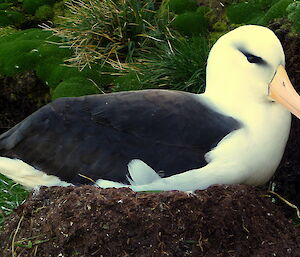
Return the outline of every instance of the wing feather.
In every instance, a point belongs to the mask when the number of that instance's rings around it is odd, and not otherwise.
[[[163,171],[165,177],[206,165],[204,155],[215,146],[224,136],[240,127],[240,123],[230,117],[222,115],[211,109],[192,94],[177,91],[155,90],[145,90],[137,91],[59,99],[45,106],[5,133],[0,136],[0,155],[20,159],[49,174],[58,176],[62,180],[75,184],[88,183],[80,174],[95,180],[100,178],[124,183],[128,183],[127,177],[128,173],[127,166],[132,159],[140,159],[156,171]]]

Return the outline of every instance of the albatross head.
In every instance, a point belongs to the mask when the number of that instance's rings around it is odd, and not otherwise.
[[[243,112],[242,106],[248,106],[248,110],[257,105],[264,106],[281,106],[275,108],[286,108],[300,119],[300,97],[294,89],[285,70],[285,56],[280,42],[274,33],[267,28],[261,26],[251,25],[246,25],[238,28],[226,34],[219,39],[212,48],[208,58],[207,73],[207,86],[205,95],[217,102],[220,107],[228,113]],[[242,108],[237,110],[237,106]]]

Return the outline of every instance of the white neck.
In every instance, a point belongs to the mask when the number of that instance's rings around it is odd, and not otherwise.
[[[252,173],[245,177],[243,183],[255,185],[262,184],[270,179],[277,167],[282,157],[289,134],[291,121],[291,114],[284,108],[280,105],[274,102],[255,101],[252,99],[241,98],[227,102],[224,98],[208,94],[199,95],[200,100],[209,103],[211,107],[222,114],[231,116],[241,122],[242,128],[237,132],[233,132],[231,139],[225,138],[218,147],[209,154],[209,158],[218,160],[232,156],[227,159],[231,160],[239,156],[239,161],[250,170],[257,172],[255,176]]]

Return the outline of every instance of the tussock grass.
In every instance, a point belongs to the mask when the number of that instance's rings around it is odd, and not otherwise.
[[[124,71],[125,75],[121,76],[115,80],[116,86],[112,89],[115,91],[121,91],[136,90],[154,88],[159,88],[186,91],[188,92],[201,93],[205,91],[205,79],[207,58],[210,47],[207,39],[203,37],[184,38],[174,37],[174,38],[165,40],[159,43],[156,48],[150,48],[146,51],[140,54],[135,63],[130,64],[130,68]]]
[[[150,43],[154,39],[162,37],[165,26],[165,20],[156,14],[157,5],[155,0],[92,0],[69,0],[66,4],[71,14],[66,17],[62,17],[62,22],[54,28],[47,27],[56,35],[60,37],[64,40],[61,46],[70,48],[74,50],[74,56],[66,61],[74,66],[82,68],[86,66],[90,66],[95,62],[106,63],[117,69],[121,69],[125,67],[127,62],[128,64],[136,53]]]
[[[160,44],[160,47],[156,50],[149,51],[149,54],[140,60],[142,64],[141,71],[142,75],[142,82],[143,86],[150,85],[156,85],[157,88],[169,88],[175,90],[187,91],[189,92],[200,93],[204,92],[205,86],[206,63],[209,51],[209,46],[205,37],[194,37],[192,38],[174,38],[173,40],[169,40],[164,44]]]

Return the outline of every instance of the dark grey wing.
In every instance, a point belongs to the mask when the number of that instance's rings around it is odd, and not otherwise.
[[[49,174],[56,175],[62,180],[76,184],[88,183],[89,181],[78,174],[84,175],[94,180],[101,178],[118,182],[127,183],[127,164],[133,159],[139,159],[143,161],[156,171],[163,171],[164,177],[207,165],[203,156],[218,143],[224,136],[241,126],[235,119],[216,112],[202,103],[192,94],[176,91],[154,90],[139,91],[125,92],[102,95],[96,95],[74,98],[65,98],[59,99],[45,106],[7,132],[0,136],[0,155],[21,159],[31,165]]]

